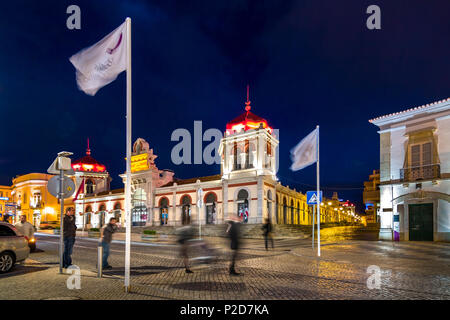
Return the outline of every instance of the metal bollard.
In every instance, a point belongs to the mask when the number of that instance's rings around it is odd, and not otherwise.
[[[102,262],[103,248],[101,242],[99,242],[98,245],[98,260],[97,265],[98,273],[97,277],[101,278],[102,276]]]

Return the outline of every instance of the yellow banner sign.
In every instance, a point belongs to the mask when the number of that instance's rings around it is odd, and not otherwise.
[[[135,155],[131,157],[131,172],[135,172],[147,170],[149,169],[149,167],[147,159],[148,156],[147,153],[145,153],[143,154]]]

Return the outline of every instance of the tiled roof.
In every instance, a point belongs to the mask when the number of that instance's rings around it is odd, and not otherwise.
[[[370,123],[373,123],[375,121],[386,118],[414,111],[422,109],[425,109],[434,105],[445,102],[450,101],[450,98],[446,98],[448,99],[445,99],[427,104],[420,106],[412,108],[402,111],[385,115],[369,120]]]

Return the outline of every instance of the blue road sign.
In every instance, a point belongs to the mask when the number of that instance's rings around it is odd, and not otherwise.
[[[307,191],[306,195],[307,197],[307,203],[308,205],[312,205],[317,203],[317,191]],[[320,198],[319,202],[322,202],[322,191],[320,191]]]

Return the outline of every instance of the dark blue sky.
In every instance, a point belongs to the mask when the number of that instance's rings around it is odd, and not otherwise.
[[[122,187],[118,174],[125,171],[125,74],[121,74],[116,81],[100,90],[94,98],[77,89],[74,69],[67,58],[80,50],[95,43],[122,23],[128,15],[132,18],[133,58],[133,140],[140,136],[146,139],[159,157],[156,161],[159,168],[173,169],[179,179],[219,173],[219,165],[175,165],[171,163],[170,152],[175,143],[170,141],[171,132],[177,128],[185,128],[192,132],[194,120],[203,120],[203,129],[218,128],[224,130],[227,122],[243,112],[247,82],[251,87],[252,111],[280,130],[280,169],[278,175],[282,182],[303,191],[312,189],[315,184],[315,166],[294,173],[289,170],[290,162],[289,150],[318,124],[321,128],[321,181],[327,196],[336,188],[342,198],[362,203],[362,185],[372,170],[379,167],[379,139],[376,127],[367,122],[371,118],[450,97],[450,1],[366,1],[358,0],[336,1],[262,1],[227,0],[221,1],[76,1],[32,1],[14,0],[0,4],[0,107],[1,115],[0,166],[0,184],[10,185],[14,175],[45,171],[60,150],[74,151],[74,160],[84,155],[87,136],[91,141],[92,156],[106,165],[113,178],[112,187]],[[366,29],[366,9],[371,3],[381,6],[382,29],[373,31]],[[81,7],[81,30],[68,30],[66,8],[73,3]]]

